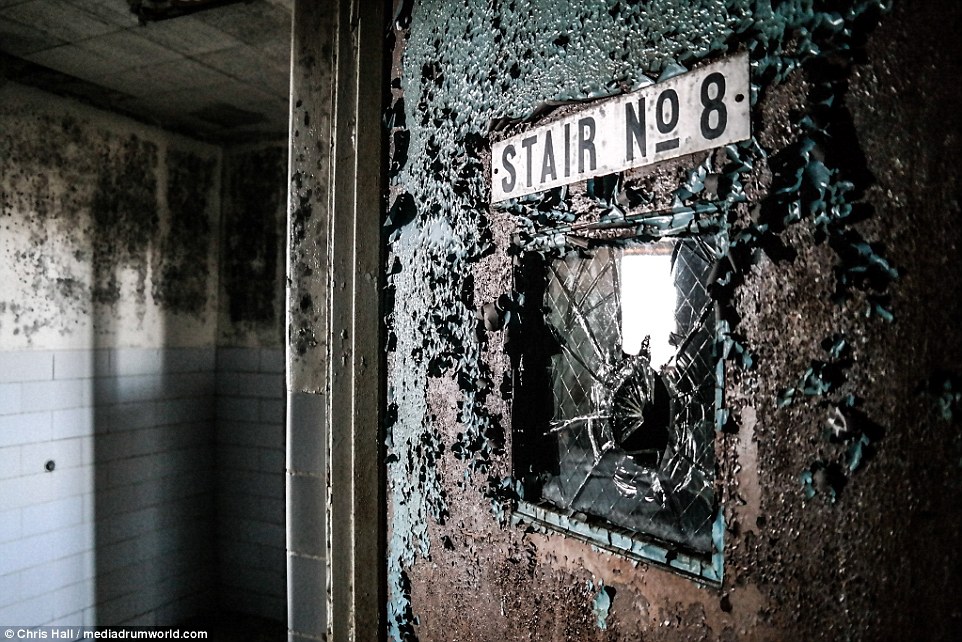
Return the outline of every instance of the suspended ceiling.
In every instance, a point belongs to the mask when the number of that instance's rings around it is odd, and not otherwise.
[[[156,124],[203,138],[238,140],[286,135],[288,117],[291,11],[291,0],[257,0],[233,4],[167,20],[140,24],[125,0],[0,0],[0,72],[8,79],[68,95]]]

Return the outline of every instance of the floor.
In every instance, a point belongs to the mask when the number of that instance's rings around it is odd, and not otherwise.
[[[237,613],[217,613],[219,614],[197,616],[184,621],[179,624],[179,628],[208,632],[207,642],[286,642],[287,638],[286,624],[275,620]]]

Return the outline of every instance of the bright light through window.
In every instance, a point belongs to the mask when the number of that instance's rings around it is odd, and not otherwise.
[[[651,367],[658,371],[674,357],[675,349],[670,343],[671,334],[676,331],[675,313],[676,301],[676,290],[671,270],[671,247],[661,247],[657,253],[626,253],[622,256],[620,268],[621,284],[621,310],[622,348],[625,353],[635,355],[640,353],[645,338],[649,337]]]

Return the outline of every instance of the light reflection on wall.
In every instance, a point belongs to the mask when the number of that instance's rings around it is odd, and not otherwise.
[[[620,289],[622,348],[625,353],[635,355],[640,354],[645,337],[649,338],[651,367],[658,371],[673,358],[676,349],[670,343],[671,334],[676,330],[675,316],[676,292],[672,271],[671,244],[658,244],[641,251],[627,251],[621,256],[620,265],[621,285]]]

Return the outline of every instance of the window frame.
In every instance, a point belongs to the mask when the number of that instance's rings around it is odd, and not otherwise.
[[[533,526],[545,532],[555,532],[616,555],[662,568],[707,586],[720,587],[723,579],[724,563],[724,516],[718,490],[718,435],[722,429],[726,415],[724,409],[725,363],[719,347],[718,301],[712,301],[714,328],[707,324],[713,340],[714,377],[713,430],[711,445],[715,452],[715,467],[711,532],[711,552],[696,551],[677,543],[664,540],[650,533],[628,529],[608,522],[602,517],[565,509],[545,499],[521,497],[512,506],[511,522],[518,527]],[[511,475],[519,480],[518,454],[516,448],[523,447],[525,441],[516,439],[527,418],[518,416],[519,396],[527,392],[520,383],[522,367],[518,358],[513,358],[511,371],[513,392],[511,404],[512,430]],[[658,238],[627,238],[630,243],[651,242],[669,238],[684,239],[700,234],[713,237],[719,247],[724,246],[723,231],[717,229],[713,232],[669,234]],[[541,324],[548,325],[543,296],[540,301],[527,301],[528,315],[535,310],[542,316]],[[525,292],[527,288],[519,283],[520,270],[515,268],[515,291]],[[558,258],[577,251],[581,245],[568,246]],[[545,275],[549,272],[543,255],[538,260]],[[721,204],[701,204],[710,210]],[[543,230],[542,235],[552,235],[553,230]],[[613,242],[601,242],[596,245],[617,245]],[[518,486],[524,495],[523,483],[519,481]],[[522,334],[521,344],[527,342]]]

